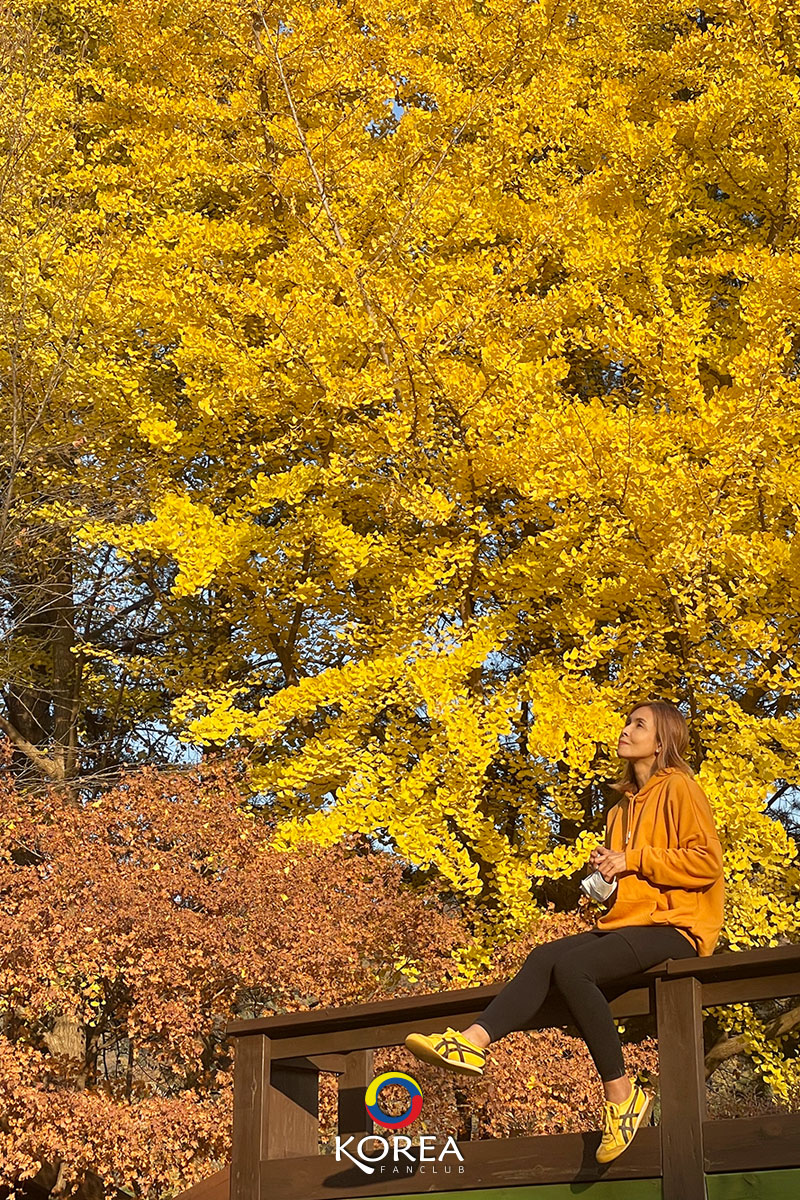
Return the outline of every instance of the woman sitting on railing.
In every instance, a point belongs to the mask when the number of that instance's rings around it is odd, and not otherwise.
[[[605,846],[592,852],[589,860],[602,893],[604,882],[615,885],[610,907],[591,930],[536,946],[517,974],[485,1009],[479,1020],[461,1032],[448,1027],[443,1034],[409,1034],[404,1043],[418,1059],[461,1073],[482,1075],[489,1044],[531,1023],[552,985],[558,989],[583,1036],[601,1078],[605,1095],[603,1136],[596,1154],[597,1162],[609,1162],[625,1150],[650,1111],[654,1095],[626,1076],[619,1036],[608,1003],[599,985],[634,975],[668,959],[713,953],[723,921],[722,853],[708,801],[685,760],[690,738],[685,720],[676,707],[663,701],[634,706],[619,737],[617,752],[626,765],[614,787],[622,796],[607,815]]]

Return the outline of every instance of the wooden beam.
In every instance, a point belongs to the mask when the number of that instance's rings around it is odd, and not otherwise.
[[[661,1111],[661,1153],[663,1176],[662,1190],[663,1200],[706,1200],[703,1148],[703,1123],[706,1115],[704,1061],[702,1030],[701,986],[697,979],[690,977],[656,980],[656,1003]]]
[[[421,1022],[433,1022],[431,1028],[442,1028],[442,1021],[462,1020],[466,1025],[483,1012],[503,985],[493,985],[413,997],[402,996],[393,1000],[338,1009],[304,1011],[230,1022],[225,1032],[235,1037],[257,1033],[268,1035],[275,1046],[275,1054],[285,1055],[284,1041],[336,1034],[345,1052],[351,1048],[347,1037],[360,1030],[383,1028],[403,1029],[408,1032],[423,1029]],[[644,1005],[642,1012],[647,1012],[653,979],[644,974],[608,984],[603,990],[619,1007],[619,1015],[633,1015],[633,1011],[623,1010],[626,1004]],[[551,989],[535,1020],[527,1028],[542,1028],[570,1023],[571,1018],[557,989]]]
[[[441,1162],[421,1162],[419,1146],[411,1146],[412,1163],[400,1156],[397,1175],[392,1173],[395,1165],[391,1158],[375,1165],[374,1174],[368,1175],[344,1157],[340,1163],[331,1155],[262,1163],[262,1200],[350,1200],[359,1194],[377,1197],[490,1188],[507,1188],[558,1183],[587,1184],[601,1180],[650,1179],[660,1176],[659,1136],[656,1128],[643,1128],[623,1155],[609,1164],[598,1165],[594,1156],[600,1137],[600,1132],[505,1139],[490,1139],[456,1143],[464,1161],[461,1165],[451,1153]],[[446,1139],[437,1137],[434,1149],[438,1156]],[[377,1143],[369,1144],[367,1153],[377,1158]],[[348,1149],[358,1144],[357,1137]]]
[[[713,982],[702,982],[702,1006],[706,1008],[722,1004],[744,1003],[758,1000],[800,996],[800,972],[791,972],[766,975],[761,977],[749,977]]]
[[[794,1167],[800,1166],[800,1112],[763,1114],[759,1116],[706,1122],[704,1126],[704,1151],[705,1167],[708,1172],[729,1172]]]
[[[202,1180],[178,1195],[174,1200],[230,1200],[230,1167],[226,1166],[225,1168]]]
[[[708,1172],[727,1173],[798,1167],[800,1156],[800,1113],[776,1113],[756,1117],[704,1122],[705,1167]],[[343,1194],[350,1197],[367,1186],[359,1181],[359,1188],[332,1188],[328,1186],[345,1164],[336,1164],[332,1154],[302,1160],[296,1159],[263,1165],[264,1184],[272,1189],[264,1197],[279,1195],[287,1200],[336,1200]],[[533,1159],[548,1165],[551,1183],[573,1182],[575,1165],[591,1172],[591,1162],[582,1160],[569,1141],[584,1143],[594,1135],[559,1135],[552,1138],[547,1137],[514,1139],[513,1145],[519,1152],[521,1160]],[[632,1165],[629,1156],[639,1149],[635,1175],[629,1169],[627,1178],[657,1178],[660,1174],[658,1129],[645,1128],[638,1133],[632,1146],[617,1162],[617,1167]],[[177,1200],[228,1200],[229,1169],[225,1168],[180,1194]],[[384,1182],[377,1191],[369,1185],[369,1195],[413,1194],[430,1190],[432,1179],[417,1172],[390,1191]],[[484,1143],[460,1143],[459,1147],[465,1157],[467,1170],[473,1162],[472,1147]],[[506,1187],[507,1161],[495,1160],[501,1181],[493,1186]],[[604,1170],[598,1166],[596,1179],[620,1178],[619,1172]],[[488,1159],[483,1159],[480,1169],[486,1187],[485,1178],[490,1164]],[[451,1175],[449,1185],[443,1181],[434,1190],[449,1191],[454,1183]],[[299,1176],[308,1191],[302,1192],[292,1180]],[[502,1143],[489,1139],[486,1144],[491,1151]],[[471,1182],[458,1181],[459,1190],[474,1186]],[[565,1178],[551,1177],[560,1174],[559,1163],[565,1170]]]
[[[265,1032],[274,1039],[329,1032],[333,1030],[350,1030],[397,1021],[405,1017],[412,1021],[425,1017],[440,1017],[473,1010],[482,1011],[500,990],[500,985],[487,985],[482,987],[418,996],[400,996],[390,1000],[354,1005],[339,1009],[309,1010],[228,1022],[227,1033],[234,1036],[255,1032]]]
[[[285,1033],[273,1041],[273,1053],[282,1060],[291,1057],[342,1054],[357,1050],[401,1046],[407,1034],[412,1032],[429,1033],[441,1031],[446,1023],[454,1023],[465,1028],[480,1017],[485,1008],[461,1011],[444,1019],[441,1015],[429,1015],[412,1018],[405,1017],[395,1023],[340,1028],[335,1024],[328,1031],[307,1033],[300,1030],[293,1037]],[[650,991],[646,987],[623,990],[618,996],[610,989],[612,1014],[622,1018],[650,1013]],[[533,1021],[525,1029],[543,1029],[555,1027],[575,1028],[559,994],[552,992]]]
[[[668,960],[663,973],[669,978],[691,975],[702,980],[719,980],[727,978],[744,978],[800,970],[800,944],[792,944],[774,947],[761,947],[747,951],[727,952],[695,958]]]

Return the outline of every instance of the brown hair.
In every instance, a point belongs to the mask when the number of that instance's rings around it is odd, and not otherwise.
[[[657,743],[661,746],[656,756],[651,776],[664,768],[673,767],[694,778],[694,772],[685,759],[690,743],[689,731],[686,721],[679,709],[673,704],[663,701],[641,701],[634,705],[629,711],[626,721],[640,708],[648,707],[653,712]],[[632,765],[629,761],[625,761],[622,774],[610,785],[614,791],[623,792],[638,788]]]

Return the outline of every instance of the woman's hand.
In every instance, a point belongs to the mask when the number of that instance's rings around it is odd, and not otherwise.
[[[589,863],[593,869],[599,870],[604,879],[609,882],[626,871],[626,857],[624,852],[615,852],[604,847],[600,847],[591,852]]]

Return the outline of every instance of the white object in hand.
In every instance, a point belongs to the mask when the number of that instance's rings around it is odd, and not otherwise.
[[[583,878],[580,885],[585,894],[595,901],[604,901],[609,898],[616,888],[617,884],[616,878],[611,881],[606,881],[598,869],[591,874]]]

